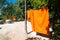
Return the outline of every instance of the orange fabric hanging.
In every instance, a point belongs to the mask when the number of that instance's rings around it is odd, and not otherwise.
[[[27,11],[27,20],[29,20],[31,22],[32,26],[32,30],[39,33],[49,35],[49,15],[48,8],[45,8],[37,10],[32,10],[32,9]]]

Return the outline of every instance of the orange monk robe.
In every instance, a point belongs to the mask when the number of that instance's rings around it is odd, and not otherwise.
[[[32,10],[32,9],[27,11],[27,20],[29,20],[31,22],[32,26],[32,30],[39,33],[49,35],[49,15],[48,8],[45,8],[37,10]]]

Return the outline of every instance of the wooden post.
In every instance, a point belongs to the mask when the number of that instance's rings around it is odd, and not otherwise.
[[[26,0],[25,1],[25,28],[27,34],[27,19],[26,8]]]

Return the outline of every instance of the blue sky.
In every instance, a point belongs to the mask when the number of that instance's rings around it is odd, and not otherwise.
[[[7,3],[13,3],[13,4],[17,2],[17,0],[6,0]]]
[[[8,3],[10,3],[14,4],[18,1],[16,0],[6,0],[4,5],[2,6],[5,7],[6,7]]]

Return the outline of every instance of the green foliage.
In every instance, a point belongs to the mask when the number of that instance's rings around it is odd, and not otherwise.
[[[49,0],[49,4],[48,5],[50,12],[50,18],[52,25],[54,32],[60,36],[60,4],[59,6],[60,0]],[[60,40],[56,35],[54,38],[54,40]]]
[[[44,7],[46,7],[48,3],[48,0],[30,0],[31,5],[33,8],[34,9],[38,9]]]
[[[22,1],[18,0],[16,4],[9,3],[8,6],[3,8],[2,11],[2,15],[5,16],[14,17],[12,16],[17,16],[17,20],[24,20],[24,8],[23,10],[24,5],[23,2],[25,1],[21,0]]]
[[[7,15],[11,16],[13,12],[14,11],[12,7],[14,5],[10,4],[8,6],[3,8],[2,11],[2,15],[9,16]]]

